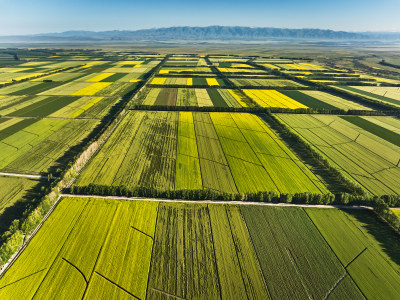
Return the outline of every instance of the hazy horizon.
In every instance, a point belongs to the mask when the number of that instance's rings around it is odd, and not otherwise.
[[[306,0],[300,3],[294,0],[272,1],[261,1],[257,0],[249,2],[221,0],[217,2],[206,0],[201,3],[183,3],[173,0],[165,2],[158,0],[152,1],[151,6],[147,3],[122,0],[115,0],[114,2],[89,0],[84,2],[73,0],[68,2],[44,0],[36,2],[23,0],[18,2],[10,2],[0,0],[2,13],[0,21],[0,35],[14,35],[35,34],[76,30],[93,31],[124,30],[133,30],[179,26],[211,26],[215,25],[226,26],[269,27],[296,29],[311,28],[358,32],[363,31],[400,31],[400,20],[397,15],[400,10],[400,1],[392,0],[384,0],[379,2],[370,0],[363,1],[359,0],[350,1],[340,0],[333,2]]]

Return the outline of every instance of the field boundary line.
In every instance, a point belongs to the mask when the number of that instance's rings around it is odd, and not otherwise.
[[[79,268],[69,261],[63,257],[61,257],[61,259],[68,263],[70,265],[74,268],[82,275],[84,280],[85,280],[86,284],[88,284],[88,282],[85,275],[84,274]]]
[[[149,234],[148,234],[140,230],[133,226],[130,226],[131,228],[139,232],[140,233],[141,233],[146,236],[152,239],[153,241],[154,242],[153,236],[152,238]]]
[[[328,205],[306,204],[283,203],[261,202],[239,201],[206,200],[196,200],[174,199],[157,198],[135,197],[112,196],[90,195],[61,194],[60,196],[64,198],[81,198],[104,199],[124,200],[131,201],[149,201],[171,203],[186,203],[209,204],[216,204],[239,205],[269,206],[290,207],[317,208],[327,208],[346,209],[363,209],[373,210],[373,207],[367,206],[359,206],[337,205]]]
[[[47,268],[43,268],[43,269],[37,271],[21,278],[10,283],[0,287],[0,290],[6,287],[14,284],[20,281],[30,277],[31,276],[35,275],[45,270]]]
[[[135,298],[140,300],[141,299],[130,292],[114,282],[109,279],[103,275],[99,273],[96,271],[93,272],[95,273],[104,279],[108,281],[122,290]]]
[[[346,271],[348,267],[360,256],[369,248],[365,247],[362,251],[351,260],[345,267]]]

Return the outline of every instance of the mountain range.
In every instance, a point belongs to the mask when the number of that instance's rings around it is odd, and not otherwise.
[[[200,41],[214,40],[229,41],[265,41],[271,39],[299,39],[332,40],[400,40],[400,32],[356,32],[338,31],[318,29],[294,29],[263,27],[255,28],[251,27],[229,26],[221,26],[193,27],[186,26],[182,27],[177,27],[146,29],[132,31],[126,30],[101,31],[97,32],[93,31],[68,31],[60,33],[50,33],[29,35],[9,36],[4,36],[0,37],[0,41],[12,41],[16,42],[21,41],[39,42],[44,41],[50,42],[77,41],[170,41],[177,40]]]

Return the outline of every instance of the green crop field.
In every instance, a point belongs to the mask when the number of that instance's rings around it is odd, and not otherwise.
[[[204,188],[222,192],[237,193],[246,193],[262,191],[274,191],[278,193],[292,193],[301,192],[324,193],[329,192],[314,174],[295,156],[261,119],[251,114],[231,113],[153,112],[132,111],[125,118],[95,158],[90,162],[76,182],[76,186],[85,186],[93,183],[102,185],[125,186],[132,189],[139,186],[155,188],[163,190],[173,189],[180,190],[190,189],[194,190]]]
[[[290,127],[298,134],[311,144],[341,170],[349,175],[362,186],[371,193],[375,195],[392,194],[400,194],[400,183],[399,179],[400,171],[398,164],[400,157],[400,149],[396,144],[398,134],[391,132],[380,126],[368,121],[368,117],[359,118],[357,117],[317,116],[310,116],[280,115],[277,117]]]
[[[398,283],[400,279],[398,261],[400,244],[388,227],[384,225],[368,210],[350,210],[307,208],[287,208],[214,204],[169,203],[138,201],[127,201],[112,199],[64,198],[18,258],[0,279],[0,297],[4,299],[23,299],[56,297],[92,299],[106,296],[110,299],[132,298],[145,299],[156,299],[166,297],[190,299],[244,299],[320,298],[333,297],[339,299],[381,298],[397,299],[400,294]]]
[[[221,107],[238,107],[249,106],[252,104],[247,100],[239,102],[233,90],[225,89],[208,89],[186,88],[169,88],[150,88],[144,92],[146,95],[143,99],[137,100],[132,104],[139,104],[159,106],[189,106],[202,107],[206,106]]]
[[[97,121],[64,120],[56,119],[1,119],[4,121],[0,123],[0,169],[4,172],[27,173],[36,173],[47,172],[50,167],[56,167],[64,162],[57,160],[68,151],[70,147],[76,145],[86,137],[97,124]]]

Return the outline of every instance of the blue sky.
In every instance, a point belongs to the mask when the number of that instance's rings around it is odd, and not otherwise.
[[[27,34],[36,33],[59,32],[70,30],[91,30],[95,31],[112,30],[129,30],[176,26],[232,25],[258,27],[309,28],[314,28],[355,31],[400,31],[400,0],[338,0],[334,1],[314,0],[256,0],[252,1],[240,0],[203,0],[194,1],[158,0],[142,1],[116,0],[110,1],[96,0],[69,0],[0,0],[0,35]]]

